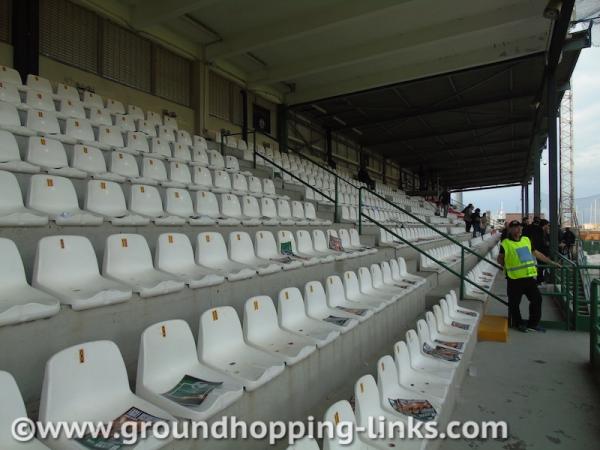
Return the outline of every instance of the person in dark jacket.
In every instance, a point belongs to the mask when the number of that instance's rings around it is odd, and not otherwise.
[[[471,218],[472,213],[474,208],[473,204],[469,203],[462,211],[463,217],[463,219],[465,223],[465,230],[467,233],[470,232],[472,223]]]
[[[471,221],[473,229],[472,237],[476,237],[478,233],[480,233],[481,229],[480,227],[481,223],[481,219],[480,210],[479,208],[475,209],[471,215]]]
[[[440,194],[439,199],[439,201],[442,209],[443,217],[446,218],[448,214],[449,205],[450,205],[451,196],[450,192],[446,189]]]

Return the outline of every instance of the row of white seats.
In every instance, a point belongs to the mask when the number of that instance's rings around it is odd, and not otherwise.
[[[488,291],[490,291],[497,276],[500,271],[496,266],[484,260],[480,260],[472,270],[467,275],[467,279],[482,287]],[[486,301],[488,294],[471,283],[464,281],[464,297],[467,299]],[[495,261],[499,252],[499,247],[495,246],[489,251],[485,258],[491,261]]]
[[[181,419],[206,420],[242,397],[244,390],[251,391],[267,382],[285,370],[286,365],[293,365],[334,340],[346,329],[336,320],[322,320],[326,309],[322,284],[313,281],[305,286],[306,305],[299,288],[286,288],[279,293],[277,312],[269,296],[251,297],[244,306],[244,327],[232,307],[221,307],[208,310],[201,316],[197,346],[188,323],[180,320],[160,322],[147,328],[141,336],[135,394],[131,391],[123,358],[117,346],[111,341],[94,341],[70,347],[53,355],[46,364],[38,419],[43,423],[73,420],[73,411],[78,411],[76,421],[101,422],[133,410],[153,415],[156,419],[171,422]],[[34,440],[27,444],[17,444],[9,431],[15,419],[26,416],[25,407],[14,378],[8,372],[0,372],[0,396],[5,400],[0,418],[0,445],[4,448],[53,449],[58,450],[81,449],[80,444],[61,435],[58,439],[48,439],[44,443]],[[195,405],[186,404],[167,394],[191,379],[199,380],[211,386],[203,401]],[[171,442],[150,436],[131,447],[146,450],[163,448]],[[336,308],[335,314],[351,316]],[[350,318],[346,323],[357,323],[356,319]]]
[[[14,241],[0,237],[0,278],[5,288],[0,294],[0,326],[49,317],[59,312],[59,303],[69,305],[76,311],[127,301],[134,292],[144,298],[181,291],[186,285],[192,289],[220,284],[225,280],[235,281],[311,265],[350,258],[372,253],[377,250],[362,246],[355,230],[340,229],[339,234],[334,230],[328,230],[326,234],[339,238],[345,246],[337,250],[330,249],[323,230],[313,230],[312,234],[305,230],[298,230],[295,237],[291,231],[279,230],[276,237],[269,231],[257,231],[253,239],[248,232],[234,231],[229,234],[227,246],[221,232],[205,232],[198,234],[195,243],[195,255],[190,239],[183,233],[163,233],[157,238],[154,260],[145,237],[137,234],[115,234],[106,237],[101,276],[96,254],[89,239],[83,236],[58,235],[44,237],[38,242],[32,277],[32,285],[28,284],[22,260]]]
[[[137,120],[147,120],[154,126],[164,125],[178,130],[177,118],[166,115],[162,116],[158,113],[151,111],[144,112],[140,107],[133,105],[124,106],[122,102],[114,99],[108,99],[104,100],[101,96],[85,89],[81,94],[77,88],[63,83],[57,83],[56,88],[52,87],[50,80],[37,75],[29,74],[26,79],[26,83],[23,85],[20,75],[15,69],[5,66],[0,66],[0,99],[14,103],[22,101],[19,91],[26,95],[31,91],[48,96],[59,101],[68,100],[72,102],[82,102],[86,108],[106,108],[113,115],[127,115]],[[15,90],[19,95],[15,95]]]
[[[309,202],[289,201],[281,198],[259,197],[252,195],[239,196],[229,193],[216,194],[210,191],[196,190],[191,192],[186,189],[168,188],[164,190],[164,201],[156,186],[137,184],[128,187],[127,202],[121,185],[113,181],[91,180],[87,181],[83,210],[80,206],[76,189],[69,178],[41,174],[31,175],[25,203],[16,176],[10,172],[0,171],[0,186],[4,194],[0,199],[0,226],[39,226],[47,224],[49,219],[62,226],[77,225],[96,226],[108,221],[115,225],[146,225],[152,222],[158,225],[182,225],[186,223],[193,225],[261,225],[326,225],[332,222],[317,218],[314,205]]]
[[[391,229],[394,233],[403,238],[409,242],[413,243],[421,241],[429,241],[439,239],[440,235],[430,228],[422,227],[413,227],[409,228],[403,227],[398,227]],[[399,248],[406,246],[406,243],[389,232],[382,228],[379,228],[379,246]]]
[[[389,438],[385,432],[391,428],[391,424],[400,422],[407,426],[409,418],[422,422],[439,421],[449,392],[457,388],[454,383],[458,367],[463,363],[462,356],[467,343],[474,338],[479,316],[478,312],[457,306],[456,294],[452,291],[426,314],[426,319],[420,319],[417,323],[417,330],[408,330],[404,341],[398,341],[393,348],[394,354],[381,357],[377,363],[377,376],[366,375],[359,378],[354,387],[354,407],[346,400],[338,401],[328,408],[323,421],[336,425],[346,424],[352,427],[351,443],[347,443],[348,437],[335,428],[333,437],[324,437],[324,448],[330,450],[355,449],[385,449],[393,447],[419,450],[425,448],[426,442],[414,439],[410,440],[399,437]],[[307,437],[291,446],[287,450],[318,450],[319,446],[313,438]],[[379,428],[373,431],[386,437],[377,438],[367,432],[374,422]],[[357,427],[364,431],[357,432]]]
[[[461,247],[455,244],[446,245],[427,250],[427,255],[420,253],[419,266],[420,271],[429,271],[442,272],[446,269],[431,258],[433,258],[448,265],[452,265],[461,260]],[[464,245],[469,246],[466,242]]]

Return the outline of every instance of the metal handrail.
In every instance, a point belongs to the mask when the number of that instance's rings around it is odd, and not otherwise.
[[[590,359],[591,363],[594,368],[600,368],[600,307],[599,302],[600,292],[600,279],[597,278],[591,281],[591,306],[590,315],[591,319],[590,324]]]
[[[478,258],[487,262],[498,269],[503,271],[503,267],[496,263],[480,255],[468,247],[463,245],[463,244],[440,230],[411,213],[405,209],[388,200],[379,194],[364,187],[359,188],[359,234],[362,230],[361,216],[362,210],[362,191],[365,190],[369,193],[379,198],[410,217],[416,220],[423,225],[432,230],[433,230],[444,238],[459,246],[464,250],[478,257]]]
[[[456,272],[444,263],[429,254],[424,250],[421,249],[376,220],[365,214],[359,211],[359,219],[361,216],[377,225],[406,244],[419,253],[424,255],[448,271],[462,280],[462,282],[466,282],[474,286],[478,289],[484,292],[505,305],[508,306],[508,302],[502,299],[490,291],[482,287],[464,275],[464,248],[462,249],[461,260],[461,273]]]

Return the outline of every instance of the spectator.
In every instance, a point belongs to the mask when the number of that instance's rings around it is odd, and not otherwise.
[[[441,205],[442,209],[443,217],[446,218],[448,214],[448,209],[450,204],[451,196],[450,192],[446,189],[440,194],[439,199],[439,201]]]
[[[471,215],[471,221],[473,229],[472,236],[475,237],[477,236],[477,233],[480,233],[481,217],[479,208],[478,208],[474,210],[474,211]]]
[[[566,227],[562,235],[561,242],[563,248],[565,252],[569,259],[573,259],[573,248],[575,244],[576,240],[576,236],[570,228],[571,227]]]
[[[483,213],[482,217],[481,218],[480,226],[481,232],[481,236],[483,236],[486,232],[486,231],[488,224],[488,220],[487,213]]]
[[[530,239],[532,246],[546,257],[550,254],[549,241],[548,242],[549,230],[549,222],[546,220],[537,218],[537,220],[534,219],[533,223],[527,227],[528,235],[527,237]],[[545,269],[538,268],[537,283],[540,284],[544,282],[545,278]],[[541,259],[537,258],[538,265],[543,264]]]
[[[474,208],[473,204],[469,203],[462,211],[463,216],[464,215],[463,219],[465,223],[465,228],[466,232],[470,232],[472,223],[471,218],[472,213]]]

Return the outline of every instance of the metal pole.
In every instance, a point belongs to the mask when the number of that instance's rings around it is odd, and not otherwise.
[[[558,140],[557,117],[556,80],[556,75],[554,70],[548,70],[547,75],[547,94],[548,116],[548,154],[549,160],[548,164],[549,170],[549,204],[550,240],[550,252],[551,256],[555,256],[558,252],[559,227],[558,208],[558,172],[559,168],[558,163]]]
[[[257,151],[258,151],[256,143],[256,131],[254,131],[252,132],[253,136],[253,146],[254,150],[253,157],[253,167],[255,170],[257,166],[256,155]]]
[[[338,223],[339,221],[338,205],[339,201],[338,192],[338,187],[339,183],[337,175],[335,178],[335,192],[334,201],[335,199],[334,206],[334,223]]]
[[[528,183],[524,185],[525,199],[525,216],[528,217],[529,217],[529,185]]]
[[[221,129],[220,138],[220,149],[221,155],[225,156],[224,155],[224,140],[226,131],[225,129]]]
[[[362,187],[360,188],[359,189],[358,210],[358,228],[359,234],[362,234],[362,191],[363,191]]]
[[[461,270],[460,275],[461,273],[460,284],[460,300],[464,299],[464,293],[465,287],[464,283],[465,261],[465,251],[463,247],[461,250]]]
[[[533,204],[534,216],[541,217],[541,170],[540,172],[541,155],[535,159],[534,166],[534,179],[533,192],[534,200]]]

